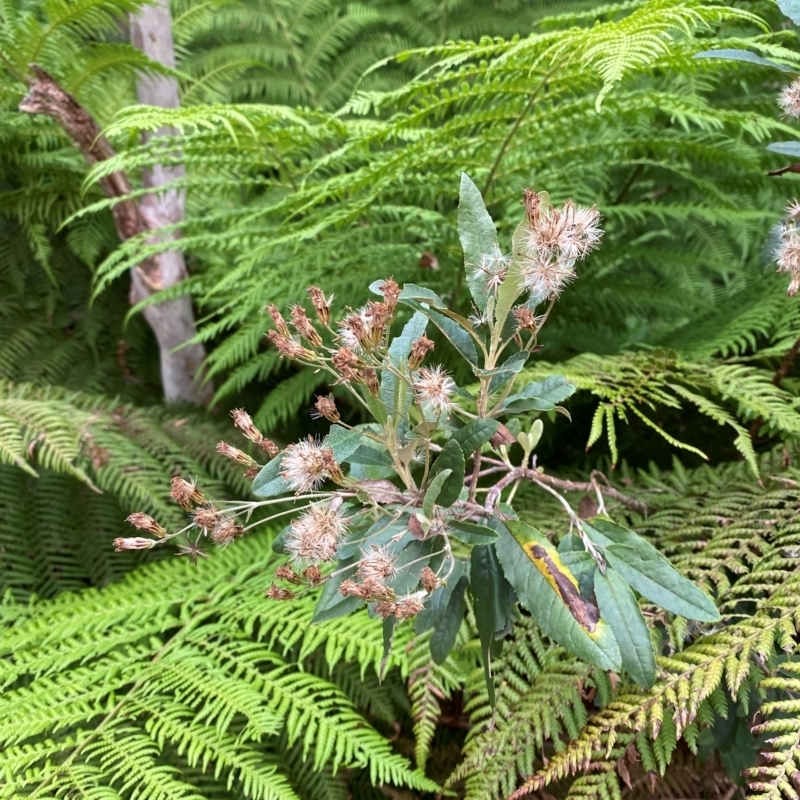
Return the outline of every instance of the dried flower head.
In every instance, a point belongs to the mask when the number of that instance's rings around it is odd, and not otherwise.
[[[283,565],[276,570],[275,575],[276,578],[286,580],[293,584],[297,585],[302,583],[302,578],[290,567],[286,565]]]
[[[392,277],[383,281],[379,289],[383,295],[389,317],[393,317],[395,312],[397,303],[400,293],[400,288]]]
[[[424,608],[424,603],[426,596],[426,592],[420,591],[397,598],[394,614],[398,622],[412,618],[421,612]]]
[[[151,516],[141,512],[137,512],[128,516],[126,521],[133,525],[137,530],[143,530],[156,536],[162,538],[166,536],[168,532]]]
[[[319,567],[315,565],[311,565],[304,570],[302,574],[314,586],[321,584],[323,579],[322,573]]]
[[[517,322],[518,330],[523,331],[536,332],[540,319],[534,314],[532,310],[524,306],[518,306],[513,309],[513,315]]]
[[[275,326],[276,331],[283,337],[290,338],[291,334],[289,328],[277,307],[273,304],[268,304],[267,310],[271,317]]]
[[[417,372],[414,388],[420,402],[429,406],[436,412],[440,414],[449,410],[452,406],[451,396],[456,386],[454,381],[449,376],[442,366],[434,366],[427,368],[423,367]]]
[[[213,529],[222,517],[221,511],[212,505],[207,505],[195,509],[192,515],[192,523],[207,534],[209,530]]]
[[[523,195],[528,216],[528,226],[523,229],[518,243],[521,270],[524,284],[536,302],[557,297],[563,288],[575,277],[574,264],[598,246],[603,233],[598,224],[600,216],[595,208],[587,209],[576,207],[571,200],[566,201],[561,209],[551,206],[544,207],[537,194],[528,189]]]
[[[349,314],[339,323],[337,337],[345,347],[357,353],[361,353],[364,349],[368,349],[370,345],[368,322],[363,308]]]
[[[365,385],[369,393],[373,396],[377,396],[380,390],[380,387],[376,371],[370,367],[359,371],[356,378]]]
[[[116,551],[120,552],[124,550],[136,550],[152,548],[157,543],[156,540],[149,539],[142,537],[128,537],[124,538],[116,538],[113,543]]]
[[[375,580],[370,580],[359,583],[349,580],[345,580],[340,585],[339,590],[342,595],[346,597],[357,597],[366,601],[371,602],[378,600],[386,601],[394,599],[394,593],[387,587],[380,582]]]
[[[211,541],[220,546],[226,546],[244,534],[244,528],[236,523],[233,518],[224,518],[219,521],[212,530],[210,534]]]
[[[397,574],[396,556],[390,553],[385,545],[371,545],[368,550],[362,552],[362,556],[358,564],[357,573],[363,582],[375,581],[382,583]]]
[[[474,271],[481,275],[485,282],[486,291],[491,294],[495,294],[506,278],[511,260],[510,256],[503,254],[495,244],[494,252],[490,254],[486,253],[482,254],[480,264],[477,265]]]
[[[287,534],[285,547],[293,560],[315,564],[332,560],[336,554],[340,542],[347,531],[348,521],[338,511],[325,506],[312,506],[293,521]]]
[[[315,410],[310,415],[314,419],[324,418],[330,422],[335,423],[339,421],[340,417],[333,395],[330,394],[326,396],[318,396],[315,405]]]
[[[341,376],[337,383],[357,380],[358,376],[358,370],[365,364],[354,351],[347,347],[341,347],[332,354],[331,363],[335,370],[337,370]]]
[[[319,287],[311,286],[307,290],[318,318],[321,323],[326,326],[329,324],[331,319],[330,310],[334,295],[327,298]]]
[[[196,542],[189,542],[188,544],[179,546],[176,551],[177,556],[187,555],[191,563],[196,565],[199,557],[207,558],[206,552],[201,549]]]
[[[221,440],[216,446],[216,451],[220,454],[236,462],[244,465],[248,467],[258,467],[257,463],[253,458],[243,451],[230,445]]]
[[[284,336],[277,331],[271,330],[267,335],[270,340],[277,348],[281,357],[311,361],[316,360],[316,354],[312,351],[304,347],[297,341],[289,336]]]
[[[430,567],[426,566],[420,571],[420,582],[424,590],[429,594],[433,593],[438,587],[440,583],[439,579]]]
[[[422,336],[412,342],[408,363],[410,371],[416,371],[421,365],[427,353],[433,350],[435,346],[434,342],[428,338],[424,333]]]
[[[302,306],[298,305],[294,305],[291,309],[291,323],[300,335],[314,347],[319,347],[322,343],[322,338],[313,326]]]
[[[387,304],[382,302],[369,301],[364,308],[363,313],[369,339],[369,349],[373,349],[380,345],[387,330],[387,324],[390,316]]]
[[[270,587],[265,591],[265,595],[270,599],[279,600],[290,600],[295,597],[295,593],[291,590],[278,587],[275,583],[272,583]]]
[[[790,117],[800,118],[800,79],[796,79],[792,84],[784,88],[778,101],[778,105],[782,108],[785,114]]]
[[[255,443],[259,442],[263,438],[261,432],[256,428],[250,415],[242,408],[232,409],[230,413],[235,426],[244,434],[246,438]]]
[[[790,218],[782,225],[780,241],[775,252],[775,259],[780,273],[788,273],[790,277],[790,282],[787,292],[789,296],[796,296],[800,287],[800,231],[793,215],[795,207],[794,203],[787,210]]]
[[[189,510],[193,504],[201,504],[205,502],[205,496],[195,488],[195,481],[190,482],[178,476],[172,478],[170,495],[171,499],[180,505],[185,510]]]
[[[283,455],[281,475],[298,494],[318,489],[328,479],[343,478],[341,471],[330,450],[313,437],[309,437],[287,447]]]

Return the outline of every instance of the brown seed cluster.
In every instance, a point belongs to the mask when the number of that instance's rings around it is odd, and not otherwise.
[[[170,498],[187,511],[195,504],[201,504],[205,503],[205,498],[203,494],[197,490],[194,481],[190,482],[178,476],[172,478]]]

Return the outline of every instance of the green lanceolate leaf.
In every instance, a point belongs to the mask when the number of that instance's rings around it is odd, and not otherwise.
[[[450,520],[447,524],[452,536],[465,544],[476,545],[490,544],[494,542],[499,538],[499,534],[491,528],[475,523]]]
[[[474,367],[478,362],[478,353],[472,335],[457,322],[449,317],[432,310],[427,310],[426,314],[464,358]]]
[[[513,354],[506,360],[502,366],[493,371],[489,386],[489,394],[493,393],[503,386],[521,371],[529,357],[530,353],[521,351]]]
[[[413,341],[421,337],[427,327],[428,321],[427,317],[421,312],[416,312],[403,329],[402,333],[397,337],[393,339],[386,356],[387,360],[399,371],[406,371],[406,365]],[[389,369],[384,369],[381,376],[380,397],[384,407],[395,419],[404,417],[411,400],[409,393],[402,390],[406,388]],[[400,400],[403,394],[405,399]]]
[[[331,449],[333,455],[337,462],[342,463],[348,461],[351,455],[353,455],[366,440],[362,433],[357,430],[349,430],[341,426],[335,424],[331,426],[328,436],[324,439],[324,444]]]
[[[607,519],[597,517],[584,523],[584,528],[591,541],[602,549],[602,553],[612,567],[638,592],[668,611],[687,618],[707,622],[715,622],[721,618],[712,599],[671,565],[669,561],[651,545],[635,533]]]
[[[398,302],[405,303],[409,301],[416,301],[416,303],[425,303],[433,308],[440,309],[448,308],[442,298],[432,290],[425,287],[421,287],[413,284],[405,284],[398,297]]]
[[[467,284],[476,306],[481,310],[485,309],[488,299],[485,276],[480,270],[485,256],[492,257],[499,252],[496,229],[491,217],[486,209],[481,193],[469,176],[462,172],[461,179],[458,216],[458,231],[464,255]]]
[[[445,445],[433,465],[431,472],[432,479],[442,471],[449,469],[451,473],[443,483],[437,499],[437,504],[445,508],[450,507],[458,498],[464,485],[465,465],[464,456],[459,444],[451,439]]]
[[[459,630],[464,618],[465,603],[464,598],[466,590],[469,585],[469,580],[464,575],[456,583],[449,597],[447,605],[439,621],[435,624],[433,633],[430,640],[430,647],[431,655],[435,663],[442,664],[447,658],[455,643]]]
[[[499,422],[491,419],[479,419],[473,420],[452,435],[452,440],[457,442],[464,454],[472,453],[492,438],[499,427]]]
[[[283,478],[279,475],[282,465],[282,454],[279,454],[266,465],[258,474],[253,481],[252,487],[253,493],[256,497],[267,498],[279,495],[289,491],[290,487]]]
[[[444,469],[434,476],[426,491],[423,502],[423,512],[428,519],[433,519],[434,507],[441,492],[443,485],[452,474],[452,469]]]
[[[599,616],[596,608],[579,594],[577,580],[561,561],[558,553],[545,536],[525,523],[518,521],[508,521],[505,525],[495,546],[506,576],[516,591],[520,601],[533,615],[545,633],[585,660],[603,669],[616,670],[621,666],[620,652],[610,627]]]
[[[510,595],[506,588],[507,582],[499,563],[493,545],[482,545],[474,548],[471,555],[470,588],[474,603],[475,617],[479,635],[485,676],[491,706],[495,705],[495,691],[491,671],[491,656],[495,635],[500,634],[506,630],[513,615],[513,608],[507,607]]]
[[[727,60],[741,61],[769,67],[787,73],[796,71],[788,66],[773,61],[746,50],[732,49],[716,49],[696,53],[692,58],[699,59],[706,59],[717,58]]]
[[[392,466],[393,462],[387,450],[383,449],[379,449],[371,444],[362,444],[346,459],[352,464],[358,464],[370,466]]]
[[[647,688],[651,687],[655,681],[656,671],[655,655],[649,631],[633,592],[624,579],[613,569],[607,568],[605,574],[595,569],[594,578],[594,590],[602,618],[608,622],[618,643],[622,659],[622,665],[637,683]]]
[[[563,375],[550,375],[543,381],[530,383],[521,391],[509,397],[504,404],[502,410],[509,413],[519,413],[531,411],[549,411],[555,408],[557,404],[571,396],[575,391],[575,386],[567,381]]]

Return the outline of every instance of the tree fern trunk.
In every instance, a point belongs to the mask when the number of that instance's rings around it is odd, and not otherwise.
[[[190,298],[184,297],[147,308],[144,313],[158,340],[160,349],[162,382],[166,399],[208,403],[213,393],[212,384],[198,385],[206,350],[199,344],[185,345],[197,332]],[[175,66],[170,14],[167,0],[159,0],[155,4],[143,6],[139,13],[131,17],[131,42],[152,60],[170,67]],[[145,196],[140,203],[140,211],[151,230],[181,223],[184,217],[185,191],[173,187]],[[174,78],[162,75],[143,75],[137,81],[137,97],[141,104],[171,108],[179,107],[178,83]],[[186,278],[188,274],[182,252],[176,250],[162,253],[158,256],[161,289],[173,286]],[[144,169],[143,186],[155,189],[168,185],[182,178],[185,172],[183,166],[168,166],[157,164]],[[153,291],[139,271],[132,271],[131,302],[138,302],[148,297]],[[173,128],[165,127],[147,136],[168,137],[177,133]],[[158,234],[160,240],[178,237],[179,233]]]

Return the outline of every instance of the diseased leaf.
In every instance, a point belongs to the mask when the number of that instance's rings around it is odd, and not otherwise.
[[[549,411],[555,409],[558,404],[572,395],[575,391],[575,386],[567,381],[563,375],[552,375],[539,382],[533,382],[529,384],[521,391],[509,397],[503,405],[502,412],[517,413],[532,411]]]
[[[602,549],[602,553],[612,567],[638,592],[668,611],[687,618],[707,622],[715,622],[721,618],[712,599],[671,565],[667,559],[645,540],[633,532],[605,518],[597,517],[584,523],[584,528],[591,541]]]
[[[492,255],[499,251],[496,229],[493,221],[486,208],[479,189],[466,173],[462,173],[461,178],[458,215],[458,231],[464,255],[467,284],[476,306],[481,310],[485,308],[488,301],[485,277],[480,271],[484,255]]]
[[[451,474],[443,484],[436,503],[445,508],[450,507],[458,498],[464,485],[465,465],[464,456],[459,444],[451,439],[445,444],[433,465],[431,472],[432,478],[444,470],[451,469]]]
[[[613,569],[607,567],[605,575],[597,569],[594,574],[594,587],[598,605],[602,618],[609,623],[619,646],[623,666],[637,683],[649,689],[653,684],[656,676],[656,666],[655,655],[649,631],[633,592],[623,578]]]
[[[499,539],[495,546],[506,576],[516,591],[520,601],[533,615],[545,633],[585,660],[603,669],[616,670],[622,665],[619,648],[607,623],[597,618],[596,609],[579,595],[576,579],[561,562],[558,553],[545,536],[525,523],[513,520],[503,524]]]
[[[765,66],[788,73],[795,72],[793,68],[773,61],[746,50],[732,49],[716,49],[704,51],[694,54],[693,58],[698,59],[706,59],[717,58],[725,60],[729,60],[747,62],[758,65]]]
[[[261,498],[267,498],[279,495],[288,492],[290,488],[286,481],[281,477],[279,473],[282,467],[283,454],[279,454],[268,463],[258,474],[253,480],[252,489],[254,496]]]
[[[473,452],[491,439],[495,435],[500,424],[497,420],[487,419],[472,420],[462,428],[453,434],[452,439],[458,443],[463,453],[468,454]]]
[[[466,576],[462,576],[455,584],[442,617],[435,626],[430,641],[431,656],[436,664],[443,664],[455,644],[458,633],[464,618],[464,612],[465,608],[464,597],[469,581]]]
[[[435,505],[445,482],[452,474],[452,469],[447,468],[436,474],[430,482],[425,494],[423,502],[423,512],[428,519],[432,519]]]

